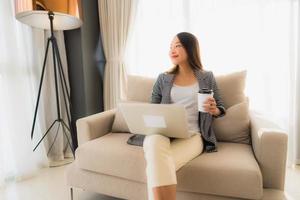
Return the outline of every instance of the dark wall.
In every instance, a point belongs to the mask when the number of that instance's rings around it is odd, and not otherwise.
[[[76,120],[83,117],[103,111],[103,76],[105,60],[103,52],[102,43],[100,36],[98,8],[97,0],[89,0],[87,1],[82,1],[83,24],[80,29],[65,31],[64,32],[69,73],[69,77],[71,90],[72,118],[72,124],[75,132],[72,137],[75,147],[77,147],[76,127],[75,126]]]

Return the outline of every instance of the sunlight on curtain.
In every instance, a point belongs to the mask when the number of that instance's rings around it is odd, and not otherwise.
[[[126,51],[125,60],[128,65],[128,72],[131,74],[137,74],[155,77],[157,76],[159,72],[163,71],[168,68],[171,64],[168,59],[168,52],[171,40],[176,33],[183,30],[184,24],[183,12],[182,8],[183,2],[182,0],[169,0],[163,1],[155,0],[151,1],[143,0],[139,1],[134,28],[130,37],[129,40],[128,50]]]
[[[36,172],[38,168],[48,165],[48,161],[43,148],[38,148],[36,152],[32,153],[33,143],[30,139],[30,133],[36,95],[31,95],[36,93],[36,87],[40,74],[40,64],[43,53],[36,50],[40,44],[35,42],[39,38],[44,40],[44,32],[36,30],[33,32],[31,28],[16,21],[14,17],[14,12],[13,1],[7,0],[2,0],[0,7],[0,25],[1,29],[0,36],[0,123],[0,186],[6,182],[24,178],[31,176]],[[39,126],[36,126],[36,132],[40,138]]]
[[[169,45],[172,39],[178,32],[187,31],[196,35],[200,44],[201,59],[206,70],[212,70],[216,75],[247,69],[247,76],[246,94],[250,99],[250,108],[262,113],[285,129],[291,132],[290,120],[292,107],[290,106],[293,98],[293,82],[291,78],[296,67],[297,28],[296,24],[298,12],[298,0],[270,0],[264,1],[256,0],[178,0],[152,1],[140,0],[136,20],[135,28],[130,39],[130,44],[127,49],[126,61],[129,73],[157,78],[157,75],[172,66],[168,56]]]

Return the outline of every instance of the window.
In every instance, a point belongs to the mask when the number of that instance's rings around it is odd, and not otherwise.
[[[283,127],[287,128],[289,115],[290,92],[292,88],[291,76],[296,66],[295,60],[296,56],[298,1],[292,0],[268,0],[264,1],[258,0],[174,0],[154,1],[140,0],[135,23],[126,53],[127,73],[145,76],[156,77],[162,72],[170,68],[172,64],[168,56],[169,44],[177,32],[186,31],[193,33],[199,39],[201,59],[205,69],[213,71],[215,75],[242,70],[247,70],[246,95],[250,96],[250,107],[273,117]]]

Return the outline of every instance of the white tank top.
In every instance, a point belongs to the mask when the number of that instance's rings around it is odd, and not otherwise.
[[[171,95],[170,93],[171,98],[171,102],[177,104],[183,104],[187,112],[187,116],[188,126],[189,131],[193,131],[200,132],[198,120],[198,111],[197,98],[197,94],[199,90],[199,86],[197,81],[195,84],[188,86],[179,86],[175,84],[174,83],[171,89]]]

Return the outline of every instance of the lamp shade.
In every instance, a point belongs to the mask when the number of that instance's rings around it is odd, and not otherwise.
[[[44,29],[50,29],[48,11],[52,11],[54,13],[53,28],[55,30],[68,30],[78,28],[82,25],[82,17],[81,4],[80,0],[15,0],[15,11],[16,19],[23,23],[24,23],[33,27]]]

